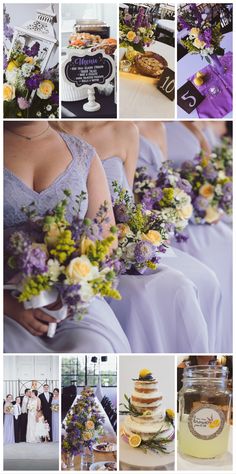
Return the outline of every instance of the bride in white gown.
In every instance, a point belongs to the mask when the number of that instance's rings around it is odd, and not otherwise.
[[[35,443],[40,442],[39,438],[36,434],[37,414],[38,412],[41,408],[41,402],[39,398],[38,397],[38,391],[36,390],[32,390],[30,399],[27,406],[28,410],[28,419],[27,423],[26,442],[29,443]]]

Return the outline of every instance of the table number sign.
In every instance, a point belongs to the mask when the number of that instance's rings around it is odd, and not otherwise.
[[[175,96],[175,75],[174,71],[166,67],[163,72],[158,82],[157,87],[160,92],[161,92],[172,101],[174,100]]]
[[[178,89],[177,94],[177,102],[180,107],[186,112],[189,114],[203,101],[205,97],[202,95],[192,83],[191,81],[187,81],[183,86]]]
[[[98,51],[84,53],[84,51],[72,51],[62,66],[62,72],[64,81],[77,87],[86,90],[88,94],[88,102],[84,104],[83,108],[87,111],[93,112],[100,109],[100,105],[95,100],[95,95],[94,88],[101,85],[106,85],[111,82],[115,75],[115,63],[112,57],[102,52],[96,52]]]

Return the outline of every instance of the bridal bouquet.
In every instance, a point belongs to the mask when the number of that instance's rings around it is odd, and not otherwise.
[[[161,167],[155,179],[151,178],[146,172],[145,168],[139,168],[136,172],[134,186],[134,192],[138,200],[149,210],[159,216],[166,225],[170,235],[170,237],[174,235],[177,241],[186,240],[187,238],[183,232],[192,214],[193,210],[189,194],[191,191],[191,185],[187,180],[182,178],[178,172],[171,167],[170,163],[167,160]]]
[[[9,267],[13,269],[16,276],[13,282],[17,291],[17,297],[19,301],[24,303],[25,307],[46,307],[50,304],[61,301],[63,305],[61,310],[57,311],[55,316],[58,320],[62,311],[61,319],[67,316],[67,311],[79,320],[87,311],[88,306],[95,296],[104,296],[119,299],[121,294],[115,289],[116,278],[117,258],[112,248],[115,238],[116,228],[111,227],[109,236],[103,238],[102,233],[103,223],[107,221],[107,213],[108,209],[106,203],[101,207],[94,220],[79,218],[81,204],[87,194],[83,192],[76,198],[73,217],[71,223],[67,221],[66,214],[70,192],[65,189],[64,193],[65,197],[53,209],[42,216],[37,215],[33,202],[29,207],[21,209],[27,215],[26,230],[15,231],[10,237],[8,247],[9,256],[8,261]],[[45,308],[46,312],[52,313]]]
[[[220,56],[224,56],[224,49],[220,45],[223,37],[221,30],[220,21],[212,22],[211,11],[209,11],[210,5],[201,6],[194,3],[185,5],[179,8],[178,23],[182,30],[186,30],[187,39],[180,39],[180,41],[190,54],[200,54],[203,58],[204,56],[209,63],[210,61],[209,56],[214,54]]]
[[[10,406],[6,406],[5,409],[4,407],[5,413],[12,414],[14,413],[14,406],[12,405],[8,405]]]
[[[193,217],[196,224],[212,224],[217,223],[224,213],[230,214],[232,210],[232,155],[230,151],[219,149],[217,153],[206,156],[203,152],[192,161],[187,161],[182,164],[181,171],[181,176],[186,179],[191,183],[192,189],[190,193],[194,210]],[[228,152],[231,156],[229,158]]]
[[[94,399],[94,393],[92,398],[81,394],[81,396],[75,404],[71,408],[66,418],[65,425],[65,435],[62,441],[62,453],[64,454],[77,455],[82,454],[85,448],[88,448],[92,452],[93,445],[97,440],[99,436],[103,433],[103,427],[104,419],[99,410],[99,408]]]
[[[14,43],[14,49],[11,50],[11,44],[13,37],[14,30],[10,25],[10,18],[4,9],[4,75],[3,86],[4,118],[55,118],[59,116],[59,84],[58,80],[59,76],[59,71],[57,66],[47,70],[42,71],[41,66],[44,56],[44,51],[40,51],[40,45],[37,41],[30,47],[24,44],[20,39]],[[6,47],[8,41],[10,43],[8,48]]]
[[[59,412],[59,403],[57,404],[52,404],[51,407],[51,411],[54,412]]]
[[[129,195],[128,191],[123,189],[114,181],[113,186],[116,196],[114,200],[113,206],[118,232],[118,244],[120,252],[120,260],[122,267],[121,272],[125,272],[135,270],[141,273],[148,268],[152,269],[156,269],[162,254],[166,251],[168,238],[168,232],[164,221],[161,216],[156,214],[149,210],[142,204],[135,204],[133,198]]]
[[[121,13],[120,18],[119,31],[120,29],[120,47],[132,47],[136,51],[140,52],[144,52],[144,47],[149,45],[153,42],[154,38],[155,25],[153,25],[150,23],[148,15],[143,7],[140,7],[136,15],[131,15],[126,11]]]

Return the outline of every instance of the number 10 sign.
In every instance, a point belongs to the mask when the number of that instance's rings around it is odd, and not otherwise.
[[[166,67],[163,72],[158,82],[157,86],[158,90],[159,90],[172,101],[174,100],[175,96],[175,75],[174,71],[167,67]]]

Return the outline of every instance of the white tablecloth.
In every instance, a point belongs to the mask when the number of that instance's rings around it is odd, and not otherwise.
[[[139,76],[138,78],[134,75],[125,77],[123,72],[120,76],[119,85],[119,114],[120,118],[174,118],[175,114],[175,107],[174,102],[171,101],[157,89],[156,85],[143,76],[143,81]],[[175,69],[175,49],[172,47],[163,43],[156,42],[146,49],[157,53],[164,57],[168,63],[168,67],[173,70]]]

